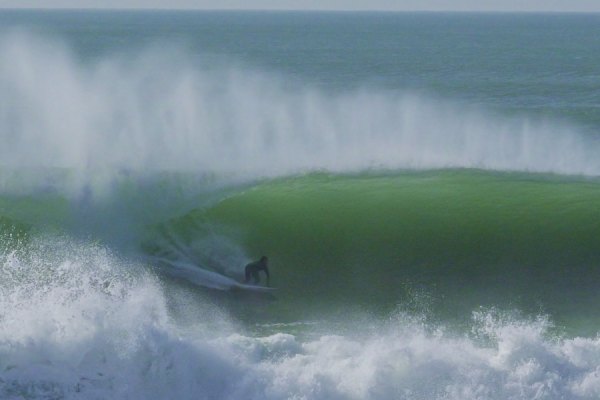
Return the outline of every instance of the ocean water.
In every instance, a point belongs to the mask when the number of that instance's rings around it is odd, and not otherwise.
[[[433,400],[600,399],[600,19],[598,14],[498,14],[211,12],[0,11],[0,399],[379,399]],[[262,293],[237,288],[246,263],[268,254],[274,292]]]

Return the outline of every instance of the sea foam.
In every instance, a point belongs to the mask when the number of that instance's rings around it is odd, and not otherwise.
[[[387,399],[594,399],[600,397],[600,339],[580,337],[570,338],[551,333],[547,318],[525,319],[494,311],[474,313],[471,332],[455,332],[412,315],[399,313],[389,320],[357,325],[349,332],[337,331],[324,320],[306,324],[304,334],[292,334],[285,324],[272,324],[267,334],[252,334],[228,320],[227,314],[190,299],[188,315],[196,314],[194,321],[174,316],[169,303],[177,300],[166,293],[160,281],[147,270],[116,256],[100,245],[56,237],[49,239],[35,239],[26,254],[19,250],[1,254],[0,351],[0,393],[3,398],[59,399],[102,398],[127,399]],[[206,310],[199,318],[196,308]]]

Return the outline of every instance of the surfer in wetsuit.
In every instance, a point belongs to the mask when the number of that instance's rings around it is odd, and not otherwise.
[[[266,275],[267,282],[267,286],[269,286],[270,277],[268,267],[268,258],[265,256],[261,256],[260,260],[250,263],[245,266],[245,283],[248,283],[252,277],[254,284],[258,284],[260,280],[259,275],[259,271],[264,271]]]

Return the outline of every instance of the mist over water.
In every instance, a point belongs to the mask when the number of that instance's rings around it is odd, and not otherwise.
[[[0,150],[3,172],[19,169],[66,169],[71,180],[107,186],[115,176],[131,173],[139,177],[153,176],[163,170],[250,178],[281,176],[317,170],[351,172],[369,169],[394,169],[475,168],[588,175],[597,175],[600,171],[597,158],[598,144],[566,124],[555,121],[493,115],[469,106],[409,93],[394,93],[367,88],[333,93],[287,81],[284,76],[247,67],[204,63],[201,56],[189,56],[184,48],[157,46],[126,54],[114,54],[92,62],[80,61],[59,38],[45,38],[26,32],[4,32],[0,41],[0,140],[3,144]]]

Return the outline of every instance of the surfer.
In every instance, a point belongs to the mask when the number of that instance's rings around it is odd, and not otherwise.
[[[259,275],[259,271],[264,271],[266,275],[267,282],[267,286],[269,286],[270,277],[269,273],[268,264],[268,258],[265,256],[261,256],[260,260],[250,263],[245,266],[245,283],[248,283],[252,277],[254,284],[258,284],[260,280]]]

